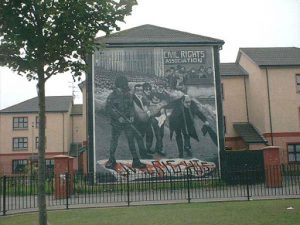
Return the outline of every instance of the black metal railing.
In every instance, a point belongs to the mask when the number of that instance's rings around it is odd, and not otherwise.
[[[46,183],[46,199],[48,208],[68,208],[72,206],[88,205],[95,206],[124,205],[131,206],[129,205],[139,203],[146,204],[151,201],[159,203],[176,201],[183,201],[190,202],[194,200],[210,201],[213,200],[247,200],[259,198],[300,197],[300,167],[296,165],[290,165],[288,166],[272,166],[263,168],[251,168],[247,167],[220,171],[216,170],[206,175],[197,175],[191,168],[187,169],[184,173],[173,171],[164,172],[153,175],[146,172],[129,171],[121,174],[89,174],[85,175],[71,174],[60,174],[47,178]],[[37,201],[38,190],[37,185],[38,181],[36,177],[32,176],[4,176],[0,178],[0,210],[2,215],[30,209],[35,210],[38,208]]]

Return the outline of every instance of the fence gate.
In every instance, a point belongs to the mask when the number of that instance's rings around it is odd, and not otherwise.
[[[235,181],[241,181],[241,178],[246,178],[245,182],[253,183],[257,183],[262,182],[265,180],[263,151],[259,150],[246,150],[242,151],[225,151],[224,154],[222,166],[222,170],[227,172],[223,172],[223,176],[226,182],[231,183],[235,183]]]

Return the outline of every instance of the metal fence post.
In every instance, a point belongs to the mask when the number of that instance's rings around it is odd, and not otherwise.
[[[190,167],[187,167],[187,182],[188,196],[188,203],[192,202],[191,201],[190,190]]]
[[[250,200],[250,196],[249,183],[249,172],[247,164],[245,164],[245,171],[246,169],[245,173],[246,177],[245,175],[246,179],[246,184],[247,198],[248,202]]]
[[[66,209],[69,209],[69,175],[68,171],[65,175],[66,181],[65,186],[66,184]]]
[[[2,194],[3,200],[2,198],[3,202],[2,200],[3,207],[1,208],[3,209],[2,212],[4,217],[6,214],[6,186],[7,178],[5,175],[3,178],[3,185]]]
[[[126,170],[127,174],[126,172],[127,184],[127,205],[129,208],[130,204],[130,188],[129,181],[129,177],[130,173],[129,175],[129,170]]]

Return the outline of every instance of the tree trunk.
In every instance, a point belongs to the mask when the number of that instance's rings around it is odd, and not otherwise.
[[[38,88],[39,110],[39,129],[38,158],[38,196],[39,218],[39,225],[47,225],[47,211],[46,207],[45,184],[45,170],[46,172],[45,165],[45,109],[45,84],[44,71],[42,67],[39,71],[38,76]]]

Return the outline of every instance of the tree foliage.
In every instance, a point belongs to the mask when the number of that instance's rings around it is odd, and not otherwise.
[[[20,74],[25,75],[30,79],[37,79],[38,67],[44,65],[45,78],[47,79],[53,75],[71,70],[74,76],[80,76],[85,67],[85,55],[94,51],[94,38],[98,31],[102,31],[108,33],[115,29],[119,29],[118,22],[123,22],[125,16],[130,14],[134,5],[136,4],[136,0],[66,0],[62,1],[58,0],[0,0],[0,61],[1,65],[8,66]]]
[[[114,30],[119,30],[118,22],[124,22],[124,17],[131,13],[133,6],[137,4],[135,0],[21,0],[0,0],[0,66],[7,66],[21,75],[25,76],[30,80],[35,79],[37,82],[39,102],[39,144],[38,151],[39,155],[38,176],[39,180],[38,185],[39,225],[47,225],[47,218],[45,194],[45,83],[51,76],[64,72],[71,71],[74,78],[79,78],[86,68],[86,56],[95,50],[94,38],[99,31],[103,31],[107,34]]]

